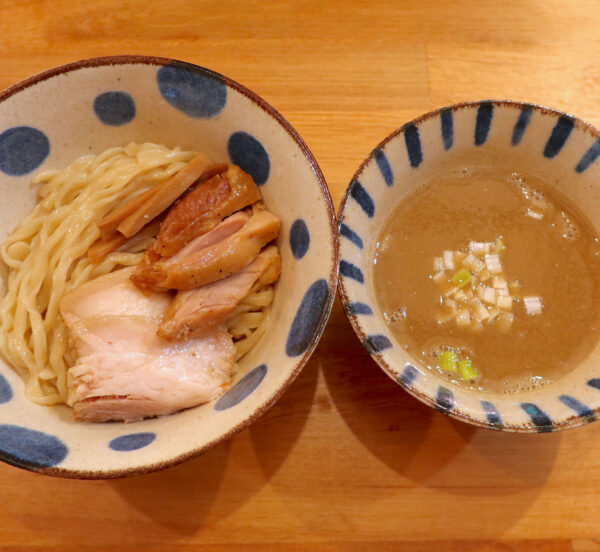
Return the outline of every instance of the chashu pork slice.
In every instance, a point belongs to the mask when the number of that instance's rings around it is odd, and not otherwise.
[[[91,281],[67,293],[61,302],[61,314],[69,329],[69,338],[77,354],[77,360],[68,373],[68,404],[73,406],[75,420],[99,422],[112,420],[119,421],[136,421],[147,417],[167,414],[211,400],[220,395],[229,384],[234,363],[235,350],[231,336],[222,326],[217,326],[201,338],[173,341],[169,341],[157,335],[158,326],[171,299],[168,293],[150,293],[146,295],[136,288],[130,280],[131,269],[122,269]]]
[[[148,264],[141,263],[132,280],[139,288],[160,291],[169,289],[188,290],[209,284],[228,277],[242,269],[254,260],[264,246],[278,236],[280,228],[280,221],[276,216],[260,207],[255,207],[251,216],[239,229],[216,242],[212,235],[217,232],[222,237],[221,227],[230,223],[230,219],[239,215],[240,213],[226,219],[212,231],[193,240],[173,257]]]
[[[226,278],[196,289],[179,292],[167,310],[158,331],[159,335],[168,339],[177,339],[202,335],[209,331],[216,326],[223,324],[234,312],[237,306],[251,290],[255,284],[262,286],[273,283],[279,278],[281,271],[281,259],[276,246],[269,246],[262,251],[252,262],[238,272]]]
[[[171,301],[171,296],[166,293],[154,293],[148,296],[144,294],[131,283],[130,279],[135,271],[135,267],[128,267],[110,273],[87,282],[71,290],[64,295],[60,304],[60,312],[65,323],[70,326],[78,320],[89,316],[124,315],[149,317],[155,319],[159,322],[162,318]]]
[[[129,316],[101,316],[82,319],[73,326],[71,335],[78,353],[77,363],[68,371],[69,402],[74,408],[74,415],[77,420],[98,422],[111,420],[134,421],[147,417],[168,414],[209,401],[219,396],[230,383],[235,351],[231,336],[224,328],[218,328],[202,337],[179,341],[168,341],[156,334],[157,326],[155,321],[149,318]]]

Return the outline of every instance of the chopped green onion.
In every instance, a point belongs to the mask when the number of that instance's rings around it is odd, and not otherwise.
[[[471,322],[471,316],[468,308],[464,306],[459,306],[456,313],[455,318],[456,325],[460,328],[464,328],[470,326]]]
[[[497,254],[501,254],[505,251],[506,247],[502,238],[502,236],[500,236],[496,239],[495,246],[495,250]]]
[[[536,296],[528,296],[523,299],[526,309],[528,315],[536,315],[541,313],[543,305],[540,297]]]
[[[453,352],[449,351],[443,351],[439,353],[439,365],[441,370],[447,372],[453,373],[457,372],[458,360],[457,354]]]
[[[499,295],[497,298],[496,303],[497,307],[502,310],[507,311],[508,311],[512,310],[513,298],[509,295]]]
[[[498,254],[489,254],[484,257],[486,267],[488,271],[492,274],[498,274],[502,272],[502,267],[500,259]]]
[[[506,288],[508,284],[505,278],[501,276],[494,276],[492,280],[494,284],[492,284],[495,289]]]
[[[484,242],[477,242],[471,241],[469,244],[469,251],[475,255],[481,257],[490,252],[490,243]]]
[[[461,360],[458,364],[458,370],[462,379],[465,381],[471,381],[477,378],[479,374],[476,368],[474,368],[470,359]]]
[[[450,270],[454,270],[455,268],[453,251],[444,251],[443,254],[443,262],[445,269]]]
[[[471,279],[471,275],[466,269],[461,269],[450,279],[459,289],[463,287],[469,283]]]

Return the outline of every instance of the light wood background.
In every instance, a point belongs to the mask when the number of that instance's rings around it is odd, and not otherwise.
[[[189,462],[161,472],[123,480],[86,482],[52,479],[0,464],[0,550],[101,550],[188,551],[204,545],[210,550],[297,550],[504,551],[508,550],[589,552],[600,549],[600,422],[567,433],[527,436],[500,434],[463,425],[419,404],[385,376],[360,347],[337,301],[330,322],[318,349],[296,382],[264,417],[230,441]],[[215,69],[250,87],[282,112],[304,137],[320,163],[337,206],[353,172],[378,141],[406,121],[433,108],[464,100],[509,98],[551,105],[600,125],[600,0],[297,1],[189,2],[170,0],[42,1],[0,0],[0,85],[1,89],[37,72],[81,58],[124,53],[174,57]]]

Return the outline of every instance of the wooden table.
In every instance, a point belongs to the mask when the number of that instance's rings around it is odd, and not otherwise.
[[[0,472],[0,549],[125,550],[188,551],[205,544],[210,550],[315,550],[488,551],[523,550],[588,552],[600,549],[600,529],[597,518],[600,496],[600,422],[567,433],[527,436],[494,433],[456,422],[418,403],[387,378],[359,345],[337,301],[322,343],[295,383],[262,419],[227,443],[183,465],[149,475],[114,481],[71,481],[39,476],[2,464]],[[146,0],[69,1],[65,0],[0,0],[0,88],[56,65],[86,57],[126,53],[175,57],[215,69],[250,87],[281,111],[306,139],[322,167],[337,206],[355,168],[379,140],[406,121],[433,108],[465,100],[508,98],[541,103],[567,110],[599,126],[600,122],[600,4],[599,0],[445,1],[231,1],[197,2]]]

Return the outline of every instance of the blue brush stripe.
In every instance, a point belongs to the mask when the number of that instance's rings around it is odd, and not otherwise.
[[[578,163],[575,168],[576,172],[581,173],[585,171],[591,164],[595,162],[598,157],[600,157],[600,137],[586,152]]]
[[[401,382],[410,387],[418,377],[418,373],[417,369],[413,366],[408,363],[399,378]]]
[[[383,351],[392,347],[392,343],[387,336],[379,334],[371,335],[366,338],[364,342],[364,347],[368,350],[370,354],[379,353]]]
[[[592,387],[597,389],[600,390],[600,378],[594,378],[589,380],[588,380],[587,384]]]
[[[553,431],[553,424],[551,418],[536,405],[532,403],[521,403],[521,406],[525,412],[529,415],[533,423],[536,427],[538,432],[549,432]]]
[[[513,146],[519,145],[523,137],[525,131],[530,122],[532,114],[533,106],[529,104],[526,104],[522,106],[517,122],[514,127],[511,142]]]
[[[491,126],[493,115],[493,110],[494,110],[492,102],[482,102],[479,106],[477,112],[475,130],[474,142],[476,146],[481,146],[486,142]]]
[[[596,416],[593,410],[573,397],[568,395],[560,395],[559,400],[568,407],[575,411],[577,415],[583,418],[587,418],[591,421],[596,419]]]
[[[448,389],[442,386],[439,386],[437,392],[435,400],[436,404],[436,409],[443,411],[448,411],[454,408],[455,399],[453,393]]]
[[[444,107],[440,112],[441,130],[443,146],[446,151],[450,149],[453,145],[454,137],[454,132],[453,115],[452,111]]]
[[[389,187],[394,184],[394,177],[392,169],[387,157],[384,152],[380,148],[376,148],[373,153],[377,164],[387,186]]]
[[[416,168],[421,164],[423,157],[420,138],[418,128],[412,123],[404,127],[404,138],[410,164],[412,168]]]
[[[545,146],[543,154],[547,158],[553,158],[559,153],[568,139],[574,126],[574,120],[571,116],[562,115],[555,125],[549,138]]]
[[[344,260],[340,260],[340,273],[344,276],[355,280],[360,283],[364,283],[364,276],[360,268],[349,262]]]
[[[348,304],[347,309],[348,313],[352,315],[373,315],[373,311],[369,305],[365,303],[359,302],[353,302]]]
[[[375,210],[375,205],[371,197],[364,187],[360,183],[359,181],[355,180],[350,185],[350,196],[357,202],[368,217],[371,218],[374,216]]]
[[[363,247],[363,243],[362,238],[345,224],[341,223],[339,227],[339,231],[340,235],[346,238],[354,244],[360,249],[364,248]]]
[[[481,403],[483,409],[486,415],[487,420],[489,424],[493,425],[498,426],[502,425],[502,420],[500,415],[495,405],[488,401],[482,400]]]

